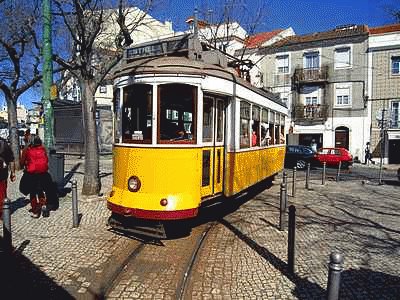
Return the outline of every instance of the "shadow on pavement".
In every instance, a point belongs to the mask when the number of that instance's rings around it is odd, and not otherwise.
[[[17,249],[11,254],[4,252],[3,238],[0,238],[0,264],[1,268],[0,277],[0,290],[5,299],[9,296],[9,299],[73,299],[75,298],[64,289],[58,285],[21,253],[29,242],[28,240],[24,241],[18,249]]]
[[[225,220],[221,220],[220,223],[222,224],[236,235],[240,239],[244,242],[255,251],[275,268],[278,270],[292,282],[296,285],[296,286],[292,294],[299,299],[309,300],[307,299],[324,299],[326,291],[317,284],[309,281],[307,278],[303,278],[295,274],[291,274],[288,270],[288,265],[272,253],[266,248],[259,245],[254,241],[250,238],[244,234],[234,226]]]
[[[340,299],[398,299],[400,292],[400,277],[395,276],[380,272],[373,271],[365,268],[359,269],[350,269],[342,272],[341,276]]]
[[[26,199],[25,197],[21,197],[16,200],[11,202],[11,214],[18,210],[19,209],[24,207],[30,203],[29,199]]]

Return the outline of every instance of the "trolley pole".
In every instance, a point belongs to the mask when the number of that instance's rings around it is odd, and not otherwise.
[[[51,20],[51,7],[50,0],[43,0],[43,7],[42,5],[43,13],[43,63],[42,96],[42,101],[44,112],[44,144],[48,150],[53,148],[54,144],[54,123],[53,108],[51,102],[51,88],[53,81],[52,51],[52,40],[51,35],[52,31]]]
[[[296,165],[293,169],[292,185],[292,197],[295,197],[296,191],[296,178],[297,170]]]
[[[325,185],[326,175],[326,162],[323,162],[323,166],[322,181],[322,185]]]

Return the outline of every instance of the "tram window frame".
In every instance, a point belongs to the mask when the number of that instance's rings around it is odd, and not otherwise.
[[[122,136],[121,134],[122,130],[122,126],[121,117],[122,109],[120,106],[120,97],[121,89],[118,88],[113,91],[113,96],[114,116],[114,120],[115,120],[113,125],[114,127],[114,143],[119,143],[121,140]]]
[[[203,98],[203,119],[202,123],[203,143],[208,143],[213,142],[214,128],[214,98],[205,96]]]
[[[269,112],[269,133],[271,138],[270,143],[270,145],[274,145],[275,143],[275,112],[271,110]]]
[[[275,144],[280,144],[280,113],[277,113],[276,111],[275,116],[275,132],[274,130],[275,136]]]
[[[197,119],[197,97],[198,87],[193,85],[176,83],[167,83],[158,86],[157,106],[158,110],[157,125],[157,144],[195,144],[197,131],[196,123]],[[177,120],[167,118],[167,110],[177,111],[178,116]],[[179,132],[184,132],[180,137],[178,134]],[[190,114],[188,120],[185,114]]]
[[[285,115],[281,114],[280,123],[280,140],[281,144],[285,144],[286,143],[285,132]]]
[[[216,133],[217,134],[216,138],[216,142],[218,142],[220,143],[224,141],[224,100],[222,99],[216,98],[216,124],[217,128]]]
[[[249,102],[245,101],[240,101],[240,128],[239,139],[240,149],[243,149],[250,148],[250,119],[251,121],[250,113],[251,105]]]
[[[269,146],[271,137],[270,138],[269,131],[269,126],[268,117],[269,113],[268,109],[262,108],[261,113],[261,120],[260,133],[261,147]]]
[[[258,147],[260,144],[260,115],[261,109],[260,107],[256,105],[252,105],[252,116],[251,125],[252,123],[251,130],[251,136],[252,138],[251,143],[251,147]],[[253,131],[257,132],[256,133],[256,141],[254,145],[253,141]]]
[[[121,134],[123,143],[140,144],[151,144],[152,142],[153,97],[153,89],[152,85],[144,84],[135,84],[124,88],[123,91],[123,101],[121,109]]]

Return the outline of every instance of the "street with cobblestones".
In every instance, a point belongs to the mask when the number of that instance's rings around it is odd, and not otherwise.
[[[312,170],[309,191],[304,186],[304,172],[298,172],[296,196],[291,198],[291,173],[288,169],[288,181],[289,205],[296,205],[296,223],[295,274],[290,274],[287,265],[287,230],[279,230],[279,191],[282,174],[277,175],[272,186],[264,190],[255,190],[223,203],[203,208],[189,236],[182,236],[169,240],[145,244],[143,251],[134,258],[132,254],[141,242],[137,239],[110,231],[106,224],[110,213],[106,207],[106,196],[111,188],[111,159],[101,159],[102,197],[86,199],[79,195],[79,212],[81,216],[79,227],[72,228],[71,196],[69,190],[60,201],[60,208],[47,218],[32,219],[29,215],[27,202],[18,191],[18,185],[10,183],[8,196],[13,200],[12,228],[14,252],[12,259],[8,260],[9,269],[2,269],[1,283],[14,294],[13,299],[26,297],[94,299],[103,297],[111,299],[176,299],[180,276],[196,235],[205,224],[216,221],[204,241],[193,265],[184,299],[323,299],[326,295],[329,256],[332,251],[338,251],[344,255],[344,269],[341,275],[340,299],[397,299],[400,294],[400,232],[399,228],[400,206],[399,185],[378,184],[375,175],[368,179],[365,174],[376,174],[377,168],[357,165],[337,183],[333,169],[324,186],[321,182],[319,170]],[[78,180],[78,186],[82,179],[82,161],[67,158],[65,168],[66,173],[81,163],[71,175]],[[394,173],[387,169],[385,175],[388,179]],[[135,264],[129,265],[129,260],[136,258]]]

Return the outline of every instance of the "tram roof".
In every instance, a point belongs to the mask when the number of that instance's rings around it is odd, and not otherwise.
[[[127,61],[119,66],[119,68],[115,70],[114,77],[129,76],[143,74],[172,74],[170,73],[203,76],[213,76],[235,82],[253,91],[284,107],[287,107],[280,99],[278,94],[275,94],[253,86],[247,81],[237,76],[236,71],[232,68],[224,68],[218,65],[212,64],[208,64],[200,60],[193,60],[183,56],[159,56],[155,57],[151,57],[143,58]]]

